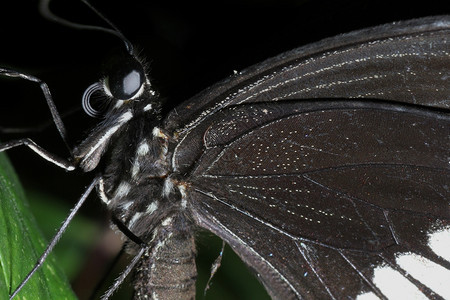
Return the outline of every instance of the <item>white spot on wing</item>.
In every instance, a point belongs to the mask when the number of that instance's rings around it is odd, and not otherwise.
[[[426,300],[427,298],[419,289],[400,273],[390,267],[386,266],[374,268],[373,282],[388,299],[413,299],[417,300],[422,299]]]
[[[403,254],[398,256],[396,260],[399,265],[413,277],[418,280],[422,283],[441,296],[446,299],[450,299],[450,270],[447,269],[431,261],[426,258],[416,254]]]
[[[429,234],[428,246],[438,255],[450,262],[450,225],[449,227],[439,230]]]
[[[371,292],[367,292],[369,293],[365,293],[357,296],[356,299],[359,300],[379,300],[380,298],[373,293]]]

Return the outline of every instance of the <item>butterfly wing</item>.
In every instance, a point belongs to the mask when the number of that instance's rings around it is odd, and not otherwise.
[[[449,108],[447,73],[448,69],[448,31],[450,16],[440,16],[395,23],[357,31],[326,39],[279,55],[238,73],[212,86],[173,110],[165,120],[165,127],[169,130],[178,132],[182,137],[204,120],[223,107],[234,104],[267,101],[277,101],[291,99],[326,98],[346,98],[353,97],[382,99],[443,108]]]
[[[440,285],[450,272],[449,254],[441,246],[450,229],[449,171],[449,57],[447,41],[450,25],[448,16],[382,26],[337,37],[278,56],[214,86],[179,108],[166,119],[166,129],[176,131],[179,141],[173,150],[173,168],[180,174],[186,174],[188,204],[198,225],[213,232],[226,241],[257,274],[272,297],[278,299],[301,298],[320,299],[364,296],[393,297],[399,291],[405,296],[450,297],[448,289]],[[426,276],[420,268],[428,268],[428,273],[440,277]],[[395,288],[385,281],[388,276]],[[342,100],[330,98],[363,98]]]
[[[348,107],[346,103],[330,102],[328,107],[292,113],[291,108],[287,110],[288,116],[279,118],[233,137],[230,141],[223,141],[224,126],[245,128],[225,120],[236,120],[242,115],[241,106],[230,108],[230,117],[213,124],[204,135],[206,147],[191,178],[190,198],[199,224],[225,239],[260,275],[274,298],[286,299],[295,294],[299,299],[310,295],[312,299],[337,298],[356,295],[369,290],[380,296],[384,294],[375,287],[374,268],[390,263],[395,264],[398,255],[413,252],[442,266],[450,266],[427,246],[435,230],[445,228],[450,220],[448,183],[449,173],[446,163],[449,141],[450,118],[437,114],[379,104],[353,103],[355,107]],[[275,104],[243,108],[244,113],[252,113],[255,123],[278,108]],[[302,109],[304,102],[289,103]]]

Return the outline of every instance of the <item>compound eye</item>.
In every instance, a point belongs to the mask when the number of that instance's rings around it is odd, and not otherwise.
[[[121,100],[127,100],[132,98],[140,92],[145,81],[145,73],[143,67],[133,56],[129,56],[125,58],[121,58],[120,64],[114,64],[117,66],[114,68],[111,66],[105,81],[106,87],[107,89],[114,98]]]

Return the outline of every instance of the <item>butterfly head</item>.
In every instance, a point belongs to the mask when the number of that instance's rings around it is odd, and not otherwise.
[[[103,82],[103,89],[108,96],[115,99],[124,101],[137,99],[142,95],[146,86],[150,87],[150,82],[146,76],[143,64],[134,56],[126,54],[122,56],[118,62],[109,63],[106,67],[106,72]]]
[[[104,72],[101,80],[93,84],[87,88],[83,96],[82,102],[84,111],[91,117],[107,117],[110,113],[114,113],[125,104],[128,104],[128,107],[134,110],[148,106],[149,102],[155,99],[156,92],[152,88],[150,81],[147,76],[144,65],[135,55],[122,53],[121,55],[112,56],[104,65]],[[98,104],[96,100],[92,95],[97,92],[104,95]],[[92,107],[94,106],[100,106],[100,109]],[[95,105],[91,104],[95,101]]]
[[[134,55],[127,53],[111,58],[105,65],[105,70],[102,79],[88,87],[83,95],[82,102],[84,111],[91,117],[101,118],[102,120],[91,132],[89,136],[79,145],[74,149],[74,158],[84,171],[88,171],[92,170],[96,167],[108,146],[112,138],[119,135],[131,120],[145,118],[153,123],[158,122],[161,104],[157,94],[153,89],[145,71],[144,64]],[[100,94],[99,100],[93,94]],[[95,103],[95,109],[93,103]]]

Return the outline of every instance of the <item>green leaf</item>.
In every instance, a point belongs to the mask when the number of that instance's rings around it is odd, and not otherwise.
[[[47,244],[41,233],[25,199],[24,192],[12,167],[4,154],[0,152],[0,299],[7,299],[35,264],[37,260],[44,250]],[[50,255],[38,271],[32,277],[26,285],[14,299],[76,299],[65,276],[58,267],[54,256]]]

